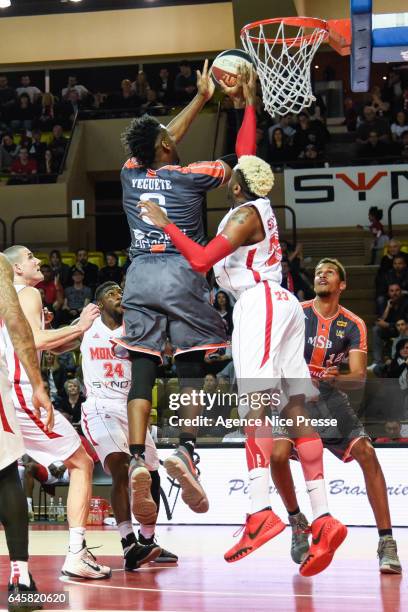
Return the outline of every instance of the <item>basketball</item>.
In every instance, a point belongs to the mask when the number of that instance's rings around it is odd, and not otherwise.
[[[218,86],[222,81],[228,86],[233,86],[236,82],[238,66],[243,63],[249,67],[252,63],[250,56],[246,52],[239,49],[230,49],[232,50],[227,50],[219,54],[214,60],[211,69],[211,74],[214,81]]]

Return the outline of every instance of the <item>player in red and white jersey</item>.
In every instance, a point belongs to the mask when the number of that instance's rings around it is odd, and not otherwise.
[[[96,579],[110,577],[111,569],[99,564],[88,550],[85,541],[85,528],[88,515],[92,488],[93,462],[86,452],[76,431],[72,426],[60,413],[56,412],[53,431],[48,431],[36,414],[31,399],[32,391],[30,381],[20,360],[15,353],[9,334],[5,331],[6,356],[10,380],[13,386],[12,397],[27,453],[42,465],[50,465],[55,460],[63,461],[70,473],[70,482],[67,503],[67,512],[69,528],[69,550],[62,569],[63,574],[71,576]],[[99,316],[99,309],[92,303],[83,309],[77,325],[53,330],[44,328],[43,308],[40,293],[34,286],[44,279],[39,266],[40,262],[27,247],[15,245],[9,248],[4,253],[12,265],[14,273],[14,283],[22,309],[30,325],[37,350],[59,351],[70,350],[73,344],[91,325],[94,319]]]
[[[42,380],[31,330],[20,306],[16,292],[13,286],[13,270],[5,256],[0,253],[0,521],[4,527],[11,565],[11,573],[7,591],[15,596],[26,592],[36,593],[36,586],[28,570],[28,511],[26,501],[20,480],[17,461],[24,452],[24,445],[11,396],[11,387],[8,378],[3,331],[6,330],[13,343],[15,352],[26,368],[32,387],[32,406],[38,416],[41,407],[45,410],[43,428],[50,433],[53,426],[53,409]],[[37,609],[42,606],[32,604],[27,610]]]
[[[234,208],[221,223],[218,235],[204,248],[187,237],[167,217],[163,210],[151,201],[140,202],[138,206],[142,213],[168,234],[179,251],[188,259],[194,270],[205,273],[213,266],[218,283],[237,297],[233,315],[232,353],[240,395],[252,395],[277,389],[286,391],[281,396],[281,414],[297,423],[297,417],[307,418],[304,405],[304,398],[316,395],[303,354],[304,344],[304,316],[300,304],[292,294],[280,286],[280,252],[276,224],[272,211],[268,210],[266,197],[273,185],[274,179],[270,166],[256,156],[241,156],[229,182],[228,196]],[[310,425],[303,423],[302,427],[295,427],[293,432],[309,493],[314,517],[312,528],[314,534],[319,533],[319,547],[314,549],[314,562],[300,568],[301,575],[313,575],[325,569],[331,562],[334,552],[345,538],[348,529],[329,514],[323,472],[323,447],[319,437]],[[251,512],[240,540],[224,557],[229,562],[239,560],[282,531],[285,525],[271,510],[269,496],[265,491],[265,484],[269,482],[269,452],[264,447],[263,432],[248,432],[246,447],[250,478]],[[255,84],[251,79],[243,85],[247,105],[255,100]],[[264,412],[259,410],[250,415],[260,418]],[[251,138],[255,146],[255,125]],[[271,431],[265,440],[271,443]]]
[[[129,481],[128,474],[130,459],[127,407],[127,398],[131,383],[131,363],[124,350],[124,358],[117,357],[113,351],[112,341],[122,336],[123,328],[122,288],[114,282],[108,281],[97,288],[95,298],[102,316],[95,320],[91,328],[84,334],[81,346],[83,377],[87,392],[87,400],[82,406],[82,428],[87,438],[93,446],[105,471],[112,475],[111,503],[117,523],[124,552],[124,568],[129,571],[135,570],[143,563],[153,560],[159,562],[177,562],[177,556],[157,546],[154,539],[155,528],[160,500],[160,492],[159,459],[155,445],[148,429],[145,442],[145,461],[148,472],[146,478],[144,472],[140,471],[135,479],[131,481],[134,488],[133,494],[138,512],[135,516],[140,524],[139,543],[133,531],[129,498]]]

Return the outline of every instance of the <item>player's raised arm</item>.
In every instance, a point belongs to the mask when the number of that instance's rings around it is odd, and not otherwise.
[[[205,273],[216,263],[233,252],[241,246],[255,243],[261,241],[264,237],[264,229],[260,218],[255,208],[251,206],[251,201],[264,196],[271,190],[274,180],[273,173],[267,163],[254,156],[243,156],[240,160],[240,164],[235,168],[228,187],[230,196],[245,206],[240,206],[228,221],[221,234],[217,235],[207,246],[203,247],[187,237],[176,225],[171,222],[161,208],[153,202],[149,201],[140,202],[138,206],[143,215],[147,216],[154,224],[165,230],[177,248],[189,262],[194,270]]]
[[[48,430],[52,430],[53,424],[53,409],[50,399],[45,390],[41,376],[37,354],[32,332],[30,326],[25,317],[19,302],[18,296],[13,284],[13,270],[11,264],[4,255],[0,254],[0,317],[4,321],[17,356],[21,362],[26,371],[33,389],[33,405],[38,413],[41,406],[47,411],[47,418],[45,426]]]

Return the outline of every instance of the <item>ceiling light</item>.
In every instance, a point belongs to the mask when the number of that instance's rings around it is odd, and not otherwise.
[[[7,8],[11,6],[11,0],[0,0],[0,8]]]
[[[83,0],[71,0],[71,2],[80,2]]]

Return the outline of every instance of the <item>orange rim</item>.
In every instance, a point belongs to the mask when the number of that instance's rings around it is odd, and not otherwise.
[[[300,45],[303,41],[308,42],[313,38],[314,32],[301,36],[303,37],[267,38],[262,39],[256,36],[250,34],[250,31],[262,25],[268,25],[284,23],[284,24],[289,26],[308,27],[325,31],[325,38],[328,38],[329,34],[329,30],[328,23],[324,20],[318,18],[300,17],[284,17],[282,18],[274,18],[256,21],[246,25],[242,29],[240,34],[241,38],[247,35],[252,42],[258,43],[279,44],[292,44],[296,43]]]

